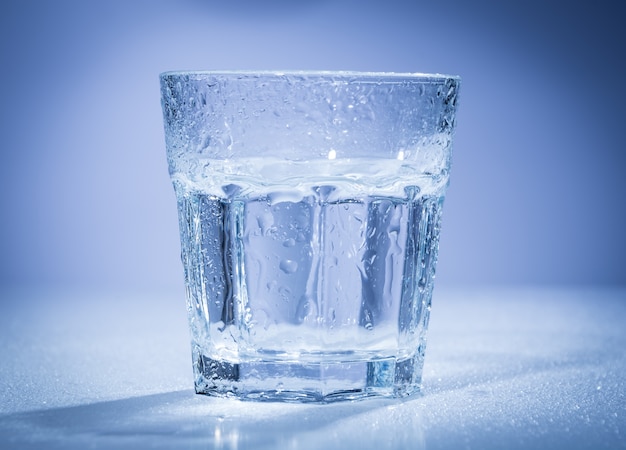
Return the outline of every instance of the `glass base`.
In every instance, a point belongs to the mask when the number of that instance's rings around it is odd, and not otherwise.
[[[419,352],[414,357],[401,360],[394,358],[380,359],[369,361],[316,362],[270,361],[252,361],[235,363],[220,361],[198,354],[194,355],[195,387],[197,393],[222,397],[234,397],[242,400],[300,402],[316,402],[323,403],[350,400],[356,400],[371,397],[404,397],[420,392],[423,361],[423,353]]]

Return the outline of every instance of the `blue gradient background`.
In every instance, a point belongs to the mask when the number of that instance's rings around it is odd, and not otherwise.
[[[502,284],[626,284],[624,108],[626,97],[623,78],[626,35],[620,3],[599,1],[590,6],[550,1],[505,2],[497,1],[285,1],[111,1],[107,2],[10,0],[0,5],[2,176],[0,180],[0,284],[9,285],[132,288],[183,286],[175,201],[167,172],[158,81],[160,71],[180,69],[307,69],[440,72],[461,75],[462,83],[451,185],[445,207],[437,285]]]

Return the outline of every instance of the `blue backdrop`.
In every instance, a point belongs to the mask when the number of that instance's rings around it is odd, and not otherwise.
[[[0,282],[4,285],[52,286],[63,285],[110,288],[182,286],[175,198],[167,174],[158,81],[160,71],[179,69],[306,69],[437,72],[461,75],[462,83],[451,185],[445,207],[437,285],[494,284],[622,284],[626,282],[625,158],[623,141],[625,92],[623,79],[626,35],[618,2],[599,1],[586,6],[554,1],[503,2],[494,0],[402,1],[254,1],[250,0],[122,1],[92,2],[59,0],[55,2],[8,0],[0,5],[0,62],[2,154],[0,245]]]

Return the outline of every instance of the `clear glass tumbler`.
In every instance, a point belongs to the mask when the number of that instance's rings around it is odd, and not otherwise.
[[[177,199],[196,392],[244,399],[324,402],[374,396],[405,396],[419,391],[420,387],[444,196],[448,183],[459,79],[451,75],[337,72],[168,72],[160,75],[168,164]]]

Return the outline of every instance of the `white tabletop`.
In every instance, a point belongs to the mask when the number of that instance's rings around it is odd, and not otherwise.
[[[194,395],[183,292],[117,292],[5,290],[0,295],[0,448],[285,448],[289,449],[332,448],[386,449],[495,448],[626,448],[626,289],[556,288],[480,288],[447,290],[435,288],[424,375],[423,394],[406,400],[368,400],[324,405],[242,402]]]

